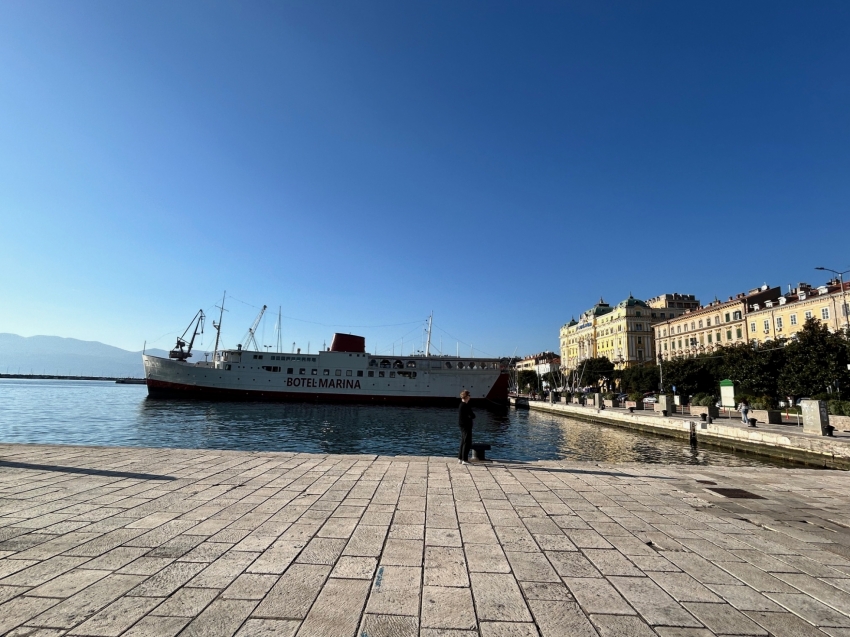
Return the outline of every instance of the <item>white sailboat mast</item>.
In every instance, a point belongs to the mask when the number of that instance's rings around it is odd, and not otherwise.
[[[426,357],[430,356],[431,336],[432,332],[433,310],[429,317],[427,336],[426,350],[425,353]]]
[[[223,294],[222,304],[219,306],[220,312],[220,316],[218,324],[213,323],[215,329],[217,333],[215,343],[213,357],[213,365],[215,365],[220,338],[220,332],[224,309],[226,294],[226,289]]]

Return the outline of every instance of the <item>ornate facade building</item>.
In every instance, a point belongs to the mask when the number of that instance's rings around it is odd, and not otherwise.
[[[572,319],[560,329],[560,343],[562,368],[567,372],[577,369],[583,360],[595,357],[606,357],[619,369],[641,364],[654,359],[654,324],[669,317],[679,316],[689,309],[699,307],[699,302],[694,296],[675,293],[661,295],[646,302],[631,296],[612,307],[602,299],[595,305],[580,315],[579,320]]]

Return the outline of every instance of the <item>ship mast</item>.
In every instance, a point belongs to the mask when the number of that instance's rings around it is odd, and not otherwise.
[[[225,300],[226,296],[226,289],[224,292],[221,306],[217,306],[220,310],[220,317],[217,325],[213,320],[213,326],[217,331],[214,349],[213,358],[213,363],[214,367],[220,338],[220,330],[223,316]]]
[[[428,327],[427,334],[427,340],[426,349],[425,353],[426,357],[430,356],[431,336],[432,330],[433,310],[429,317]]]

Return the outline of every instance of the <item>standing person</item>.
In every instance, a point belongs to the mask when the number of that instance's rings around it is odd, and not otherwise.
[[[460,395],[462,401],[458,410],[459,417],[458,422],[461,432],[461,437],[459,455],[459,463],[465,465],[470,463],[467,460],[471,448],[472,440],[472,433],[473,421],[476,417],[469,403],[471,397],[469,391],[463,390]]]
[[[741,413],[742,417],[742,423],[749,425],[748,414],[750,408],[746,400],[747,399],[742,399],[739,405],[738,409]]]

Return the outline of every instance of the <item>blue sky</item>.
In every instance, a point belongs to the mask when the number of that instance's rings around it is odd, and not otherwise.
[[[144,341],[166,349],[199,307],[211,310],[226,288],[231,295],[222,335],[229,346],[241,341],[260,304],[283,309],[283,343],[316,349],[335,330],[365,334],[370,352],[421,343],[423,321],[433,309],[443,348],[502,355],[556,349],[559,326],[603,297],[610,302],[677,291],[708,301],[760,285],[822,281],[814,266],[849,269],[850,203],[850,6],[845,2],[550,2],[526,3],[471,2],[0,2],[0,332],[71,336],[140,350]],[[274,318],[261,329],[272,343]]]

